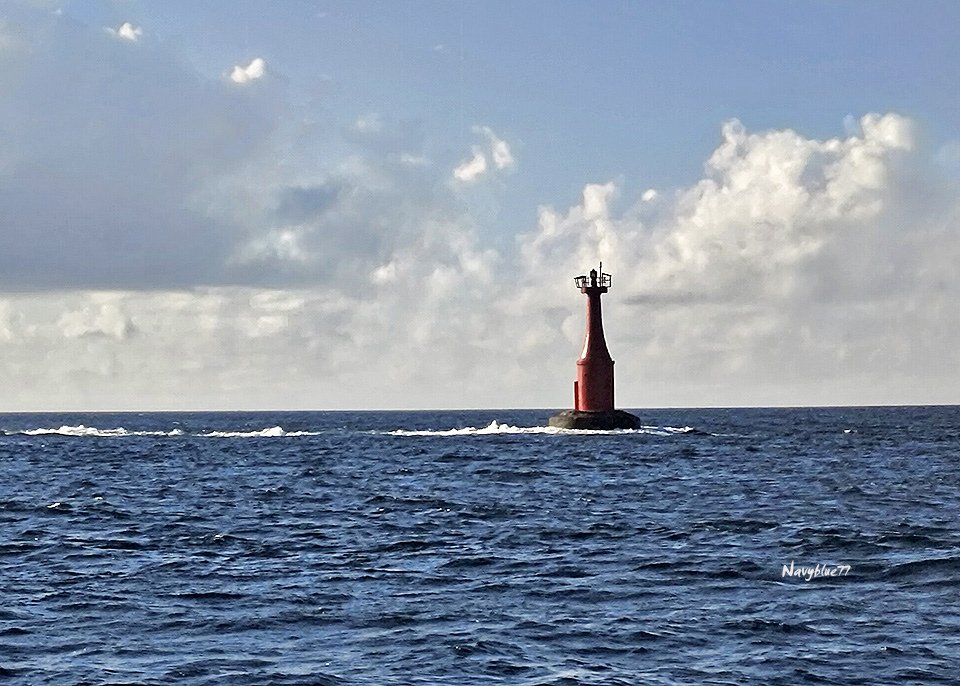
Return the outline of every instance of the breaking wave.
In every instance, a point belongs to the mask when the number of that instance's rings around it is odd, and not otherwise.
[[[63,425],[58,428],[40,428],[9,432],[4,432],[10,435],[24,435],[31,436],[54,435],[81,437],[115,437],[138,436],[179,436],[184,435],[183,429],[175,429],[168,431],[156,431],[128,430],[123,427],[104,429],[82,425],[75,426]]]
[[[238,431],[211,431],[195,434],[202,437],[233,438],[270,437],[287,437],[316,436],[321,434],[321,432],[302,431],[285,431],[281,426],[273,426],[275,427],[265,428],[260,430]]]
[[[90,438],[159,437],[240,438],[289,438],[323,435],[321,431],[285,430],[280,425],[259,429],[227,430],[198,429],[192,431],[179,428],[167,430],[133,430],[123,427],[101,428],[79,424],[16,430],[0,431],[0,435],[43,436],[60,436]],[[682,434],[701,434],[699,430],[690,427],[644,426],[638,429],[597,430],[585,429],[568,429],[546,426],[517,426],[492,420],[487,426],[455,428],[443,430],[425,430],[399,429],[370,432],[375,434],[410,437],[420,437],[437,436],[442,437],[508,435],[619,435],[642,434],[658,436],[670,436]]]
[[[129,430],[123,427],[109,428],[89,427],[81,424],[76,426],[64,425],[57,428],[40,428],[1,432],[6,435],[40,436],[49,435],[77,437],[104,437],[108,438],[127,437],[179,437],[186,436],[224,438],[289,437],[312,436],[320,435],[320,432],[300,431],[286,431],[281,426],[276,426],[257,430],[235,431],[209,431],[189,433],[178,427],[167,431],[157,430]]]
[[[596,430],[592,429],[568,429],[548,426],[520,427],[498,422],[494,419],[490,424],[484,427],[468,427],[445,430],[413,430],[397,429],[385,433],[395,436],[458,436],[520,434],[524,435],[537,434],[560,435],[613,435],[644,434],[662,436],[669,436],[688,433],[700,433],[692,427],[670,427],[644,426],[639,429]]]

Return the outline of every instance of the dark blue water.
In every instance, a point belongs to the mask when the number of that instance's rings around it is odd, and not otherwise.
[[[960,407],[768,410],[660,410],[641,413],[651,428],[642,432],[582,434],[514,430],[544,424],[548,412],[0,415],[0,681],[13,684],[795,684],[959,683],[960,670]],[[782,575],[791,562],[799,576]]]

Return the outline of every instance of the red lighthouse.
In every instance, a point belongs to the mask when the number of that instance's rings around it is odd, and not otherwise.
[[[575,278],[576,286],[588,297],[586,323],[586,331],[583,348],[577,364],[577,378],[574,382],[574,409],[578,411],[595,412],[614,410],[614,364],[606,345],[602,324],[601,295],[607,292],[612,283],[611,276],[592,268],[588,276],[579,276]]]
[[[634,415],[614,409],[614,362],[607,348],[602,323],[601,295],[607,293],[612,284],[611,274],[602,273],[602,262],[599,270],[592,268],[589,274],[575,277],[575,285],[587,296],[586,331],[582,352],[577,362],[577,377],[574,383],[574,409],[565,411],[550,418],[549,425],[562,428],[600,429],[639,428],[640,420]]]

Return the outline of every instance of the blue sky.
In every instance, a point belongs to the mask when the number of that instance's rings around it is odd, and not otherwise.
[[[618,286],[608,297],[608,337],[618,365],[618,400],[625,406],[903,402],[960,402],[960,363],[953,345],[960,323],[948,299],[960,291],[950,260],[960,254],[956,203],[960,167],[959,4],[952,2],[602,2],[187,2],[7,0],[0,7],[0,230],[11,247],[0,260],[0,372],[15,381],[1,409],[224,407],[391,407],[564,406],[582,327],[582,305],[569,280],[603,258]]]
[[[695,181],[719,137],[719,123],[735,116],[750,129],[791,128],[807,136],[822,138],[843,134],[843,117],[893,110],[920,121],[932,147],[953,139],[960,128],[960,86],[953,67],[960,64],[960,43],[956,39],[960,8],[956,2],[645,2],[201,2],[72,3],[67,8],[90,23],[115,24],[131,20],[151,27],[158,40],[172,42],[201,72],[216,77],[226,63],[260,55],[287,83],[287,96],[311,115],[345,127],[362,113],[379,112],[421,122],[440,145],[469,137],[470,126],[483,121],[523,147],[525,160],[502,199],[514,214],[541,202],[559,203],[575,201],[584,181],[621,177],[632,187],[673,186]]]

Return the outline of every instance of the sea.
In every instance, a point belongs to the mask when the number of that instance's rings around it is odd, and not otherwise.
[[[640,410],[641,430],[590,432],[544,428],[550,411],[0,414],[0,684],[238,684],[399,685],[960,684],[960,407],[907,407]]]

